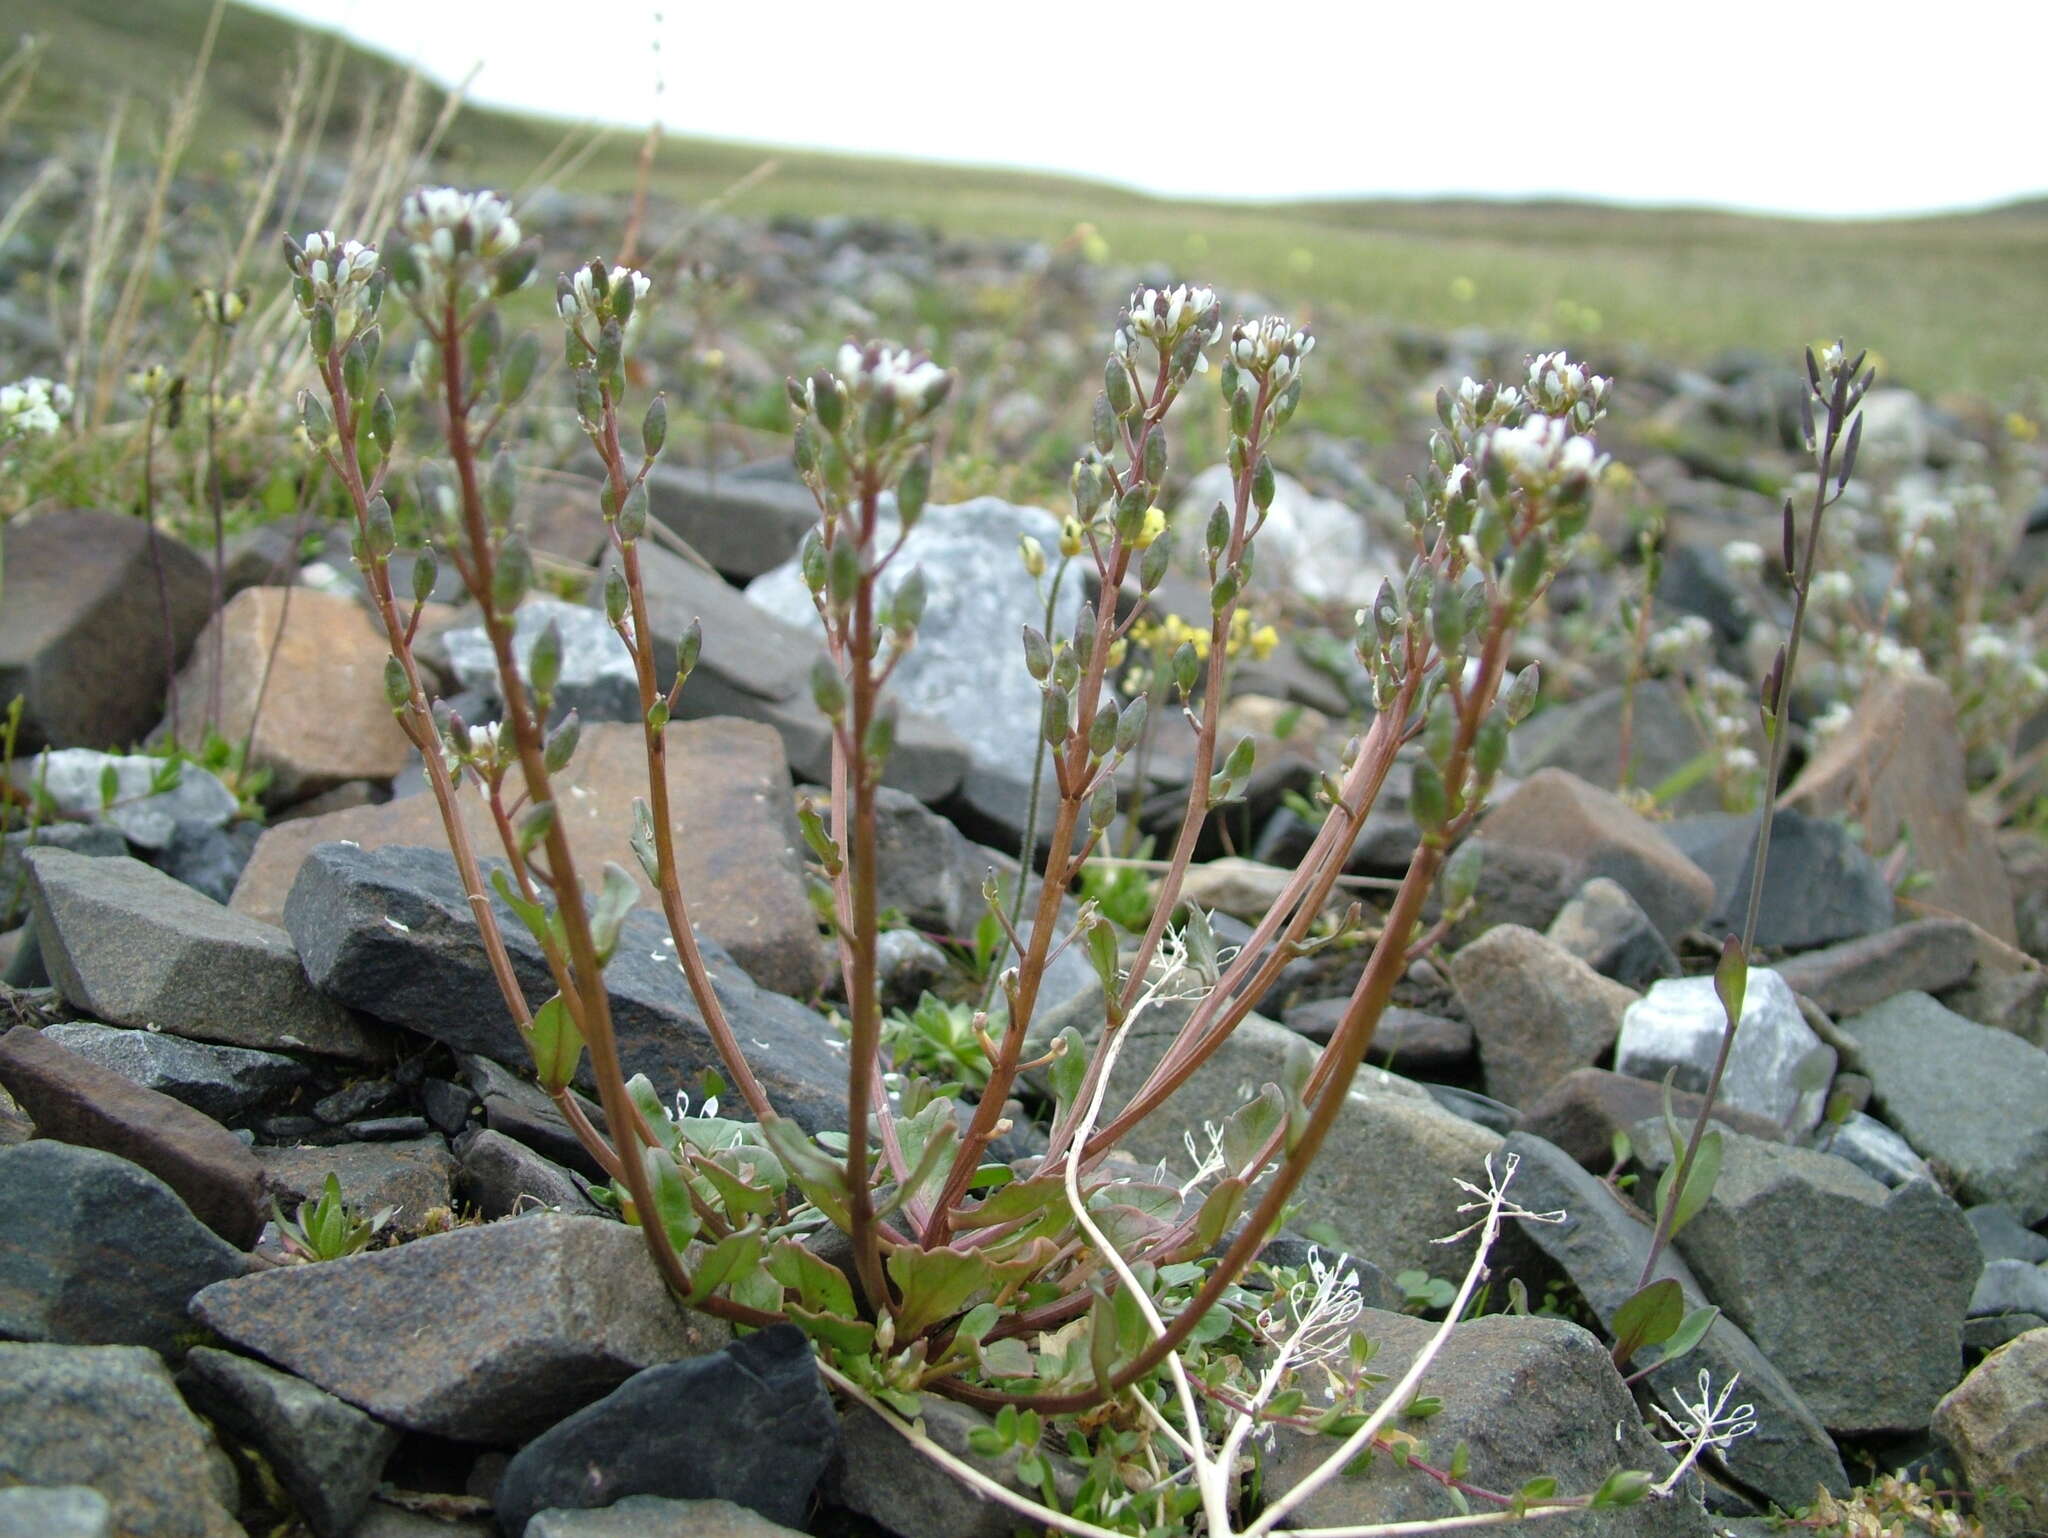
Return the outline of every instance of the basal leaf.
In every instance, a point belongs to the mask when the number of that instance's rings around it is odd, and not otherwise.
[[[1671,1338],[1683,1322],[1685,1314],[1682,1286],[1675,1278],[1665,1278],[1651,1283],[1634,1294],[1617,1309],[1611,1325],[1616,1338],[1616,1359],[1625,1363],[1639,1350],[1646,1346],[1659,1344]]]
[[[999,1285],[996,1268],[978,1252],[946,1247],[923,1249],[905,1246],[888,1255],[887,1271],[902,1295],[897,1320],[898,1340],[912,1339],[933,1325],[963,1311]]]
[[[853,1319],[857,1313],[850,1284],[838,1269],[795,1240],[784,1238],[776,1241],[768,1253],[766,1268],[783,1286],[795,1292],[802,1305],[811,1310]]]

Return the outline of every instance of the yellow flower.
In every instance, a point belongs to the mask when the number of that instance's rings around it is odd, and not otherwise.
[[[1143,551],[1156,541],[1166,528],[1166,516],[1163,510],[1155,505],[1147,510],[1142,527],[1133,542],[1133,548]]]

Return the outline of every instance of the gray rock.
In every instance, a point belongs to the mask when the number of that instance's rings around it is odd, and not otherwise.
[[[513,623],[513,655],[523,681],[529,682],[532,648],[550,623],[556,625],[561,641],[561,672],[553,697],[557,716],[574,709],[584,722],[640,720],[638,678],[629,653],[600,610],[544,596],[533,596],[520,606]],[[482,626],[448,630],[441,638],[451,669],[462,687],[500,705],[495,653]]]
[[[274,1053],[193,1041],[158,1031],[112,1027],[92,1022],[58,1022],[44,1028],[44,1036],[85,1059],[122,1075],[139,1085],[178,1100],[225,1124],[232,1124],[283,1091],[306,1081],[312,1072],[294,1058]]]
[[[580,1140],[558,1107],[537,1085],[519,1077],[505,1067],[479,1054],[458,1054],[458,1062],[466,1085],[477,1097],[484,1126],[530,1148],[596,1181],[605,1178],[603,1169]],[[609,1131],[601,1107],[579,1093],[580,1109],[598,1131]]]
[[[1569,1153],[1582,1167],[1605,1175],[1614,1166],[1614,1133],[1621,1132],[1635,1142],[1642,1122],[1655,1118],[1661,1125],[1665,1092],[1661,1084],[1597,1068],[1582,1068],[1567,1075],[1536,1101],[1522,1109],[1517,1128],[1544,1139]],[[1783,1141],[1783,1131],[1775,1123],[1720,1100],[1714,1108],[1712,1123],[1750,1135]],[[1705,1102],[1701,1095],[1674,1088],[1670,1096],[1672,1113],[1682,1126],[1691,1127]]]
[[[605,1508],[590,1510],[550,1510],[537,1514],[527,1525],[525,1538],[802,1538],[802,1534],[727,1500],[672,1500],[654,1496],[631,1496]]]
[[[1027,774],[1037,740],[1040,691],[1024,669],[1019,639],[1023,625],[1045,626],[1043,599],[1017,559],[1018,537],[1030,533],[1049,549],[1058,541],[1059,521],[1052,513],[983,497],[957,506],[929,506],[903,544],[881,586],[889,594],[913,567],[921,569],[930,595],[914,649],[905,656],[892,679],[891,693],[903,706],[937,718],[965,741],[976,764]],[[813,633],[818,623],[810,595],[791,560],[750,582],[746,597],[789,624]],[[1054,630],[1070,631],[1082,600],[1077,583],[1063,587]],[[893,523],[885,517],[880,537],[886,546],[897,537]]]
[[[1724,1137],[1721,1170],[1710,1199],[1678,1236],[1678,1245],[1707,1291],[1762,1349],[1823,1424],[1839,1434],[1919,1430],[1961,1374],[1961,1330],[1977,1256],[1975,1237],[1956,1204],[1926,1177],[1893,1189],[1842,1162],[1810,1150],[1737,1136]],[[1652,1139],[1638,1151],[1647,1168],[1660,1172],[1670,1160],[1668,1148]]]
[[[22,923],[28,917],[28,870],[22,854],[31,847],[54,847],[93,857],[122,856],[129,853],[127,841],[116,828],[106,824],[58,822],[31,829],[25,828],[0,834],[0,931]]]
[[[1417,1393],[1441,1397],[1444,1408],[1423,1424],[1405,1427],[1435,1448],[1467,1446],[1474,1480],[1496,1489],[1514,1489],[1540,1474],[1555,1476],[1564,1490],[1593,1490],[1618,1466],[1668,1474],[1672,1460],[1653,1440],[1600,1342],[1580,1326],[1561,1319],[1490,1314],[1456,1328],[1419,1382]],[[1316,1528],[1453,1518],[1459,1510],[1443,1487],[1381,1457],[1362,1475],[1338,1478],[1305,1497],[1286,1518],[1288,1527]],[[1683,1489],[1672,1499],[1573,1518],[1574,1530],[1607,1538],[1706,1538],[1711,1529],[1695,1493]],[[1408,1316],[1365,1310],[1354,1325],[1378,1346],[1372,1370],[1397,1378],[1417,1356],[1437,1326]],[[1291,1489],[1341,1445],[1341,1439],[1282,1430],[1266,1463],[1264,1489],[1269,1502]]]
[[[827,1499],[870,1518],[892,1533],[945,1535],[949,1538],[1011,1538],[1021,1520],[1010,1508],[969,1488],[916,1449],[874,1412],[856,1403],[847,1405],[841,1415],[841,1456],[828,1477]],[[1040,1493],[1015,1475],[1020,1453],[1016,1448],[993,1460],[972,1451],[971,1434],[991,1418],[967,1406],[926,1394],[920,1416],[926,1434],[942,1448],[1013,1488],[1038,1499]],[[1058,1489],[1071,1498],[1080,1476],[1064,1458],[1048,1449],[1044,1450]]]
[[[132,1344],[173,1356],[190,1328],[185,1309],[192,1296],[206,1285],[245,1274],[249,1259],[202,1224],[170,1188],[154,1175],[112,1154],[53,1141],[39,1140],[0,1150],[0,1270],[0,1336],[70,1345]]]
[[[1923,1155],[1950,1175],[1961,1198],[1971,1203],[2004,1202],[2029,1225],[2048,1216],[2048,1054],[2011,1035],[1956,1016],[1924,994],[1908,992],[1844,1023],[1844,1031],[1856,1044],[1847,1064],[1872,1079],[1874,1108]]]
[[[2021,1224],[2010,1208],[2002,1204],[1992,1203],[1969,1207],[1965,1214],[1977,1236],[1985,1260],[2015,1259],[2037,1264],[2048,1260],[2048,1235],[2043,1235]]]
[[[1480,861],[1474,914],[1454,929],[1450,938],[1454,945],[1465,945],[1487,929],[1502,924],[1517,924],[1540,933],[1548,928],[1587,879],[1576,859],[1559,851],[1479,838],[1467,841],[1478,848]],[[1442,911],[1438,893],[1433,891],[1425,906],[1425,920],[1433,921]]]
[[[451,858],[445,851],[397,846],[373,851],[331,843],[314,848],[286,903],[285,920],[314,985],[333,998],[447,1044],[506,1063],[526,1063],[530,1057],[502,1002]],[[664,917],[638,909],[627,917],[605,977],[625,1072],[645,1072],[663,1096],[698,1086],[705,1071],[724,1069],[674,955]],[[791,999],[755,986],[720,947],[699,936],[712,984],[771,1101],[809,1130],[838,1125],[844,1116],[846,1061],[829,1045],[837,1038],[823,1018]],[[496,912],[507,949],[530,1004],[537,1007],[555,991],[535,940],[500,898]],[[586,1057],[577,1079],[586,1089],[594,1083]]]
[[[1776,969],[1793,991],[1811,999],[1824,1011],[1836,1018],[1869,1009],[1904,991],[1939,992],[1969,977],[1976,962],[1976,932],[1970,924],[1956,919],[1937,918],[1912,921],[1864,937],[1784,959]]]
[[[135,1346],[82,1346],[0,1343],[0,1481],[86,1487],[100,1493],[112,1509],[114,1532],[125,1538],[245,1538],[231,1514],[237,1502],[234,1471],[201,1422],[186,1408],[161,1360],[151,1351]]]
[[[2048,1316],[2048,1272],[2039,1265],[2013,1259],[1998,1259],[1985,1262],[1969,1301],[1968,1313],[1972,1318],[2024,1312]]]
[[[1351,607],[1371,603],[1383,579],[1400,582],[1406,559],[1376,542],[1363,516],[1340,501],[1313,495],[1292,476],[1283,473],[1275,477],[1275,495],[1259,535],[1262,579],[1310,599]],[[1200,531],[1214,502],[1231,496],[1231,476],[1227,465],[1210,465],[1193,477],[1177,504],[1182,527]],[[1183,540],[1182,568],[1200,570],[1198,539]]]
[[[719,1351],[646,1369],[609,1394],[541,1434],[515,1454],[496,1490],[495,1513],[511,1538],[523,1538],[534,1515],[542,1510],[605,1506],[635,1495],[731,1500],[785,1525],[804,1521],[814,1487],[838,1448],[838,1422],[807,1338],[792,1324],[770,1326]]]
[[[220,1429],[259,1450],[298,1511],[319,1538],[346,1538],[368,1507],[388,1457],[399,1441],[399,1432],[300,1379],[222,1350],[195,1348],[186,1360],[186,1391],[189,1402]]]
[[[661,462],[650,472],[646,484],[651,515],[679,535],[721,572],[735,580],[746,581],[794,557],[805,533],[819,521],[818,508],[808,489],[797,483],[720,473]]]
[[[1896,1131],[1861,1111],[1854,1111],[1839,1126],[1825,1123],[1806,1134],[1803,1145],[1841,1158],[1889,1187],[1897,1187],[1914,1178],[1931,1175],[1928,1165]]]
[[[1757,1429],[1734,1445],[1722,1465],[1731,1481],[1788,1509],[1811,1503],[1816,1485],[1844,1494],[1852,1485],[1832,1440],[1792,1387],[1738,1325],[1724,1315],[1685,1359],[1653,1369],[1646,1380],[1660,1405],[1673,1415],[1698,1394],[1696,1375],[1704,1367],[1718,1386],[1741,1374],[1741,1397],[1756,1404]],[[1521,1223],[1520,1232],[1561,1267],[1606,1327],[1611,1328],[1616,1311],[1636,1292],[1651,1237],[1650,1222],[1557,1148],[1520,1131],[1508,1138],[1501,1151],[1521,1161],[1507,1194],[1530,1212],[1565,1211],[1564,1223]],[[1682,1255],[1667,1248],[1653,1277],[1679,1279],[1688,1311],[1707,1302]]]
[[[2032,1538],[2048,1511],[2048,1329],[2036,1329],[2020,1336],[1979,1363],[1936,1410],[1931,1430],[1955,1453],[1967,1486],[1983,1492],[1998,1486],[2023,1499],[2023,1506],[1988,1499],[1977,1506],[1988,1538]]]
[[[1572,1069],[1591,1065],[1612,1047],[1624,1014],[1636,998],[1632,990],[1597,973],[1587,963],[1531,929],[1505,924],[1496,926],[1454,954],[1451,965],[1452,980],[1477,1040],[1487,1089],[1496,1099],[1518,1106],[1534,1100]]]
[[[913,929],[889,929],[877,936],[876,969],[885,1000],[907,1008],[943,978],[950,967],[946,953]]]
[[[49,1487],[19,1485],[0,1490],[0,1538],[114,1538],[112,1504],[97,1491],[79,1484]]]
[[[437,1135],[408,1140],[346,1144],[329,1147],[260,1147],[255,1150],[272,1193],[287,1214],[295,1214],[300,1202],[318,1199],[331,1172],[337,1179],[345,1202],[354,1211],[365,1214],[396,1207],[390,1228],[399,1236],[420,1233],[433,1213],[448,1214],[452,1208],[452,1186],[457,1162]]]
[[[2029,1313],[1995,1315],[1965,1320],[1963,1335],[1966,1355],[1976,1358],[1993,1351],[2030,1331],[2048,1328],[2048,1318]]]
[[[193,1316],[234,1345],[262,1356],[373,1415],[410,1430],[468,1441],[506,1444],[529,1438],[654,1363],[717,1349],[730,1338],[726,1325],[677,1308],[637,1230],[540,1214],[518,1222],[460,1229],[318,1265],[278,1269],[209,1286],[192,1301]]]
[[[1454,1076],[1472,1064],[1477,1045],[1470,1024],[1399,1006],[1388,1006],[1378,1023],[1367,1056],[1372,1064],[1408,1078],[1425,1079]],[[1313,1041],[1327,1043],[1350,1004],[1349,997],[1331,997],[1288,1008],[1281,1023]]]
[[[475,1132],[460,1147],[460,1178],[464,1199],[489,1219],[520,1215],[542,1207],[571,1215],[597,1215],[597,1209],[587,1200],[571,1173],[530,1148],[486,1127]]]
[[[1622,690],[1618,685],[1580,699],[1548,707],[1529,718],[1511,735],[1510,760],[1516,772],[1525,777],[1545,768],[1559,768],[1595,785],[1614,786],[1620,782]],[[1636,686],[1630,737],[1631,784],[1652,789],[1690,765],[1709,745],[1668,684],[1649,679]],[[1696,787],[1680,798],[1679,806],[1710,808],[1717,804],[1717,794],[1710,784]]]
[[[265,1050],[285,1048],[362,1062],[389,1055],[385,1035],[313,990],[287,935],[276,927],[247,918],[133,859],[93,859],[65,851],[39,849],[28,854],[37,927],[51,976],[68,1002],[101,1022],[156,1028],[192,1039]]]
[[[68,819],[97,820],[113,826],[135,847],[165,850],[177,836],[180,823],[219,828],[233,819],[238,809],[235,797],[217,777],[194,764],[179,765],[173,787],[156,789],[169,766],[166,760],[148,755],[119,756],[82,747],[48,751],[10,766],[14,786],[28,792],[33,786],[55,814]],[[111,770],[115,793],[110,803],[105,794],[106,777]]]
[[[1626,889],[1604,876],[1589,880],[1556,916],[1546,932],[1549,940],[1599,973],[1633,990],[1659,979],[1681,975],[1679,963],[1671,947]]]
[[[1757,945],[1798,950],[1859,938],[1890,926],[1893,914],[1892,890],[1877,865],[1840,823],[1787,810],[1775,816],[1756,934]],[[1704,926],[1716,934],[1740,932],[1745,922],[1754,865],[1757,819],[1750,815],[1711,813],[1670,822],[1663,829],[1672,842],[1713,880],[1717,897]]]
[[[153,854],[151,863],[186,886],[219,903],[227,904],[264,828],[258,821],[239,821],[223,827],[187,820],[176,824],[169,842]]]
[[[1952,987],[1931,989],[1945,1006],[1964,1017],[2006,1031],[2037,1047],[2048,1049],[2048,972],[2029,970],[2000,974],[1980,965],[1965,982]]]
[[[1836,1066],[1836,1051],[1822,1043],[1804,1019],[1790,990],[1773,970],[1750,968],[1740,1021],[1719,1094],[1727,1104],[1765,1116],[1796,1134],[1819,1123]],[[1657,1082],[1675,1069],[1675,1087],[1704,1093],[1725,1030],[1726,1016],[1710,975],[1658,982],[1625,1013],[1616,1047],[1616,1071]]]

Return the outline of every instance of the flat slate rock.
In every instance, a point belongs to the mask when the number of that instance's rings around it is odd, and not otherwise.
[[[804,1538],[798,1530],[783,1526],[728,1500],[674,1500],[653,1496],[631,1496],[595,1511],[554,1509],[537,1514],[526,1528],[526,1538]]]
[[[1586,962],[1535,930],[1501,923],[1455,953],[1450,964],[1451,977],[1476,1038],[1487,1090],[1493,1097],[1515,1107],[1537,1099],[1573,1068],[1588,1066],[1611,1051],[1625,1013],[1638,997],[1632,989],[1599,974]]]
[[[224,1124],[232,1124],[273,1097],[311,1078],[309,1067],[283,1054],[195,1041],[158,1031],[79,1021],[54,1023],[43,1028],[45,1038],[146,1088],[171,1097]]]
[[[1774,968],[1795,992],[1813,1000],[1823,1011],[1836,1018],[1872,1008],[1902,992],[1940,993],[1968,979],[1977,965],[1977,931],[1961,919],[1933,918],[1912,921],[1865,936],[1786,958]]]
[[[1837,1054],[1808,1025],[1790,988],[1774,970],[1750,969],[1740,1020],[1718,1096],[1724,1104],[1765,1116],[1794,1135],[1819,1124],[1837,1065]],[[1617,1071],[1659,1083],[1669,1071],[1677,1088],[1704,1093],[1726,1029],[1726,1014],[1710,975],[1659,981],[1625,1011],[1613,1062]]]
[[[141,1347],[0,1343],[0,1482],[89,1487],[107,1498],[119,1538],[246,1538],[231,1514],[237,1501],[234,1471],[204,1426],[186,1406],[157,1354]]]
[[[186,1305],[201,1288],[248,1272],[249,1258],[203,1225],[169,1187],[149,1172],[110,1153],[42,1139],[0,1150],[0,1337],[74,1345],[135,1345],[173,1356],[190,1329]]]
[[[99,1491],[80,1485],[45,1486],[19,1485],[0,1490],[0,1538],[114,1538],[112,1505]]]
[[[0,834],[0,930],[11,929],[28,918],[28,870],[22,856],[31,847],[54,847],[93,857],[124,856],[130,854],[128,842],[117,828],[101,823],[56,822],[32,829],[24,828]]]
[[[1892,924],[1892,889],[1875,861],[1840,823],[1787,810],[1775,814],[1755,942],[1766,947],[1803,950],[1869,935]],[[1715,935],[1740,931],[1744,923],[1755,860],[1757,817],[1744,814],[1706,813],[1665,824],[1664,834],[1714,881],[1716,900],[1704,926]]]
[[[526,1065],[531,1058],[502,1002],[450,855],[435,849],[388,847],[375,851],[331,843],[314,849],[295,884],[284,916],[312,980],[326,994],[394,1024],[506,1064]],[[645,1072],[664,1097],[683,1089],[695,1094],[706,1072],[724,1069],[679,967],[664,919],[642,909],[628,916],[606,978],[625,1072]],[[708,941],[702,947],[715,990],[772,1103],[810,1131],[840,1126],[844,1115],[846,1064],[829,1023],[790,998],[756,986],[720,948]],[[537,1007],[555,991],[535,940],[501,900],[495,905],[507,949],[530,1004]],[[576,1082],[593,1086],[586,1057]]]
[[[365,1214],[396,1206],[391,1231],[401,1235],[417,1234],[432,1213],[449,1214],[457,1162],[439,1135],[385,1142],[340,1144],[328,1147],[260,1147],[255,1150],[269,1188],[288,1215],[296,1212],[298,1203],[319,1198],[329,1173],[336,1175],[345,1202],[352,1210]]]
[[[217,1334],[393,1425],[458,1440],[505,1445],[528,1439],[650,1365],[717,1349],[731,1337],[725,1325],[679,1308],[667,1290],[639,1232],[625,1226],[540,1214],[520,1221],[461,1229],[319,1265],[284,1268],[209,1286],[192,1301],[193,1316]]]
[[[36,1123],[39,1136],[114,1153],[162,1179],[201,1221],[233,1245],[247,1249],[260,1233],[266,1213],[261,1167],[247,1146],[215,1121],[179,1101],[140,1086],[63,1048],[24,1024],[0,1036],[0,1081]]]
[[[62,850],[35,850],[27,855],[38,935],[52,979],[71,1005],[100,1022],[155,1028],[200,1040],[265,1050],[298,1050],[355,1061],[373,1061],[388,1055],[386,1035],[314,991],[285,932],[234,912],[141,862],[123,858],[90,858]]]

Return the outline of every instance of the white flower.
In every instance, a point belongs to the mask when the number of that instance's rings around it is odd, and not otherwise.
[[[63,414],[71,410],[72,393],[62,382],[54,382],[42,376],[29,376],[0,388],[0,441],[53,436],[60,430]]]
[[[1315,346],[1315,338],[1305,331],[1292,328],[1284,317],[1266,316],[1256,321],[1239,323],[1231,332],[1230,357],[1239,367],[1257,375],[1270,376],[1275,388],[1284,388],[1299,372],[1302,360]]]
[[[1810,600],[1825,609],[1836,610],[1846,608],[1854,595],[1853,579],[1844,571],[1830,569],[1816,574],[1812,579],[1810,589]]]
[[[1612,380],[1593,373],[1582,364],[1573,363],[1562,350],[1533,357],[1530,361],[1526,389],[1527,397],[1537,410],[1551,416],[1566,418],[1582,432],[1588,430],[1605,411]]]
[[[578,268],[570,277],[566,286],[558,287],[557,300],[558,313],[564,321],[573,323],[585,318],[604,318],[613,302],[611,296],[622,286],[631,286],[637,316],[637,301],[645,297],[651,284],[649,278],[637,269],[618,267],[605,271],[605,293],[599,294],[597,283],[598,263],[592,263]]]
[[[419,188],[405,199],[398,214],[398,230],[406,241],[432,298],[485,291],[490,280],[484,268],[512,252],[520,243],[522,232],[505,199],[490,191],[466,193],[454,188]]]
[[[1543,489],[1559,479],[1596,476],[1606,465],[1607,457],[1598,455],[1590,439],[1575,434],[1565,419],[1533,414],[1517,427],[1499,426],[1489,430],[1481,445],[1481,456],[1504,466],[1510,479],[1526,489]]]
[[[1722,546],[1722,555],[1732,572],[1741,577],[1754,577],[1761,573],[1764,556],[1761,546],[1755,542],[1746,540],[1732,540]]]
[[[927,358],[923,358],[906,349],[893,349],[880,344],[861,345],[849,342],[840,347],[833,370],[856,401],[884,394],[892,396],[900,408],[919,414],[935,408],[942,401],[951,381],[947,371]]]
[[[1663,667],[1674,667],[1707,651],[1712,639],[1712,627],[1702,616],[1686,615],[1671,625],[1653,633],[1647,640],[1647,651],[1652,662]]]
[[[1732,747],[1724,750],[1721,755],[1721,764],[1724,773],[1732,777],[1746,777],[1757,772],[1761,767],[1758,755],[1748,747]]]

